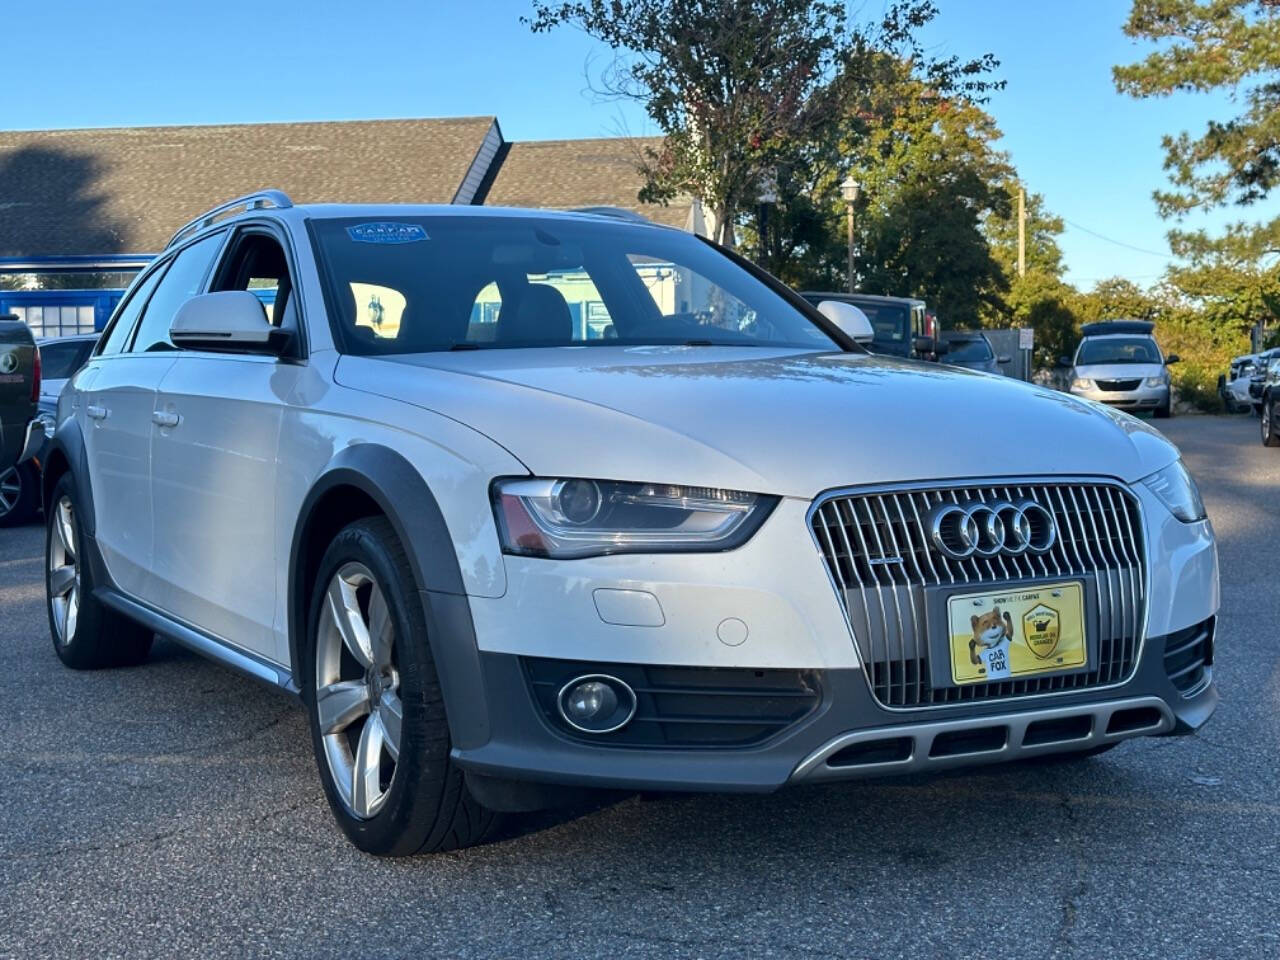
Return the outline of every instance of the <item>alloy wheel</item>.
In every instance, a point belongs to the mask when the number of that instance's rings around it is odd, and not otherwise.
[[[400,750],[403,709],[401,700],[394,639],[394,627],[383,591],[367,567],[353,561],[340,567],[327,586],[316,638],[316,713],[331,778],[345,806],[357,817],[364,820],[376,816],[389,794]]]
[[[63,496],[57,503],[50,521],[52,527],[48,557],[49,594],[58,643],[65,645],[74,639],[80,604],[81,577],[76,545],[73,507],[69,497]]]
[[[0,473],[0,518],[15,510],[22,493],[22,482],[18,469],[15,465]]]

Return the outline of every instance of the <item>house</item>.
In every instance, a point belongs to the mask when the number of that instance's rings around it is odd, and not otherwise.
[[[334,201],[484,204],[557,208],[621,207],[675,227],[693,230],[701,221],[692,201],[665,206],[640,203],[640,163],[657,138],[628,138],[506,142],[496,116],[481,117],[0,132],[0,313],[15,312],[41,336],[101,330],[131,276],[164,248],[176,228],[206,209],[237,195],[271,187],[282,189],[297,203]]]

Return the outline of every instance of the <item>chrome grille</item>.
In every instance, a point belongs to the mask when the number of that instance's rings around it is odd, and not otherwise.
[[[811,512],[811,528],[846,611],[872,691],[879,702],[890,707],[912,707],[1037,694],[1116,683],[1127,678],[1135,668],[1144,621],[1146,576],[1140,511],[1136,500],[1122,487],[1106,482],[1038,482],[831,494],[819,501]],[[1096,659],[1085,672],[957,686],[931,686],[925,600],[927,588],[972,585],[980,589],[1016,582],[1069,579],[1089,579],[1096,585],[1098,646]],[[932,543],[924,521],[932,508],[945,502],[1026,500],[1038,502],[1053,514],[1059,532],[1055,544],[1043,555],[949,558]]]

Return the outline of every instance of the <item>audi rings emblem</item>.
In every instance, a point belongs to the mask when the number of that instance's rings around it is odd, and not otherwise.
[[[932,541],[945,556],[958,560],[972,557],[1017,556],[1025,553],[1044,554],[1056,543],[1056,523],[1052,513],[1044,506],[1032,500],[944,503],[932,508],[929,517],[929,528]]]

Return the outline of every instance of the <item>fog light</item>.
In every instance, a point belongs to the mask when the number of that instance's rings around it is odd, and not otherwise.
[[[633,718],[636,708],[635,694],[626,683],[608,675],[589,675],[573,679],[562,687],[557,700],[560,715],[573,729],[592,734],[603,734],[621,729]]]

